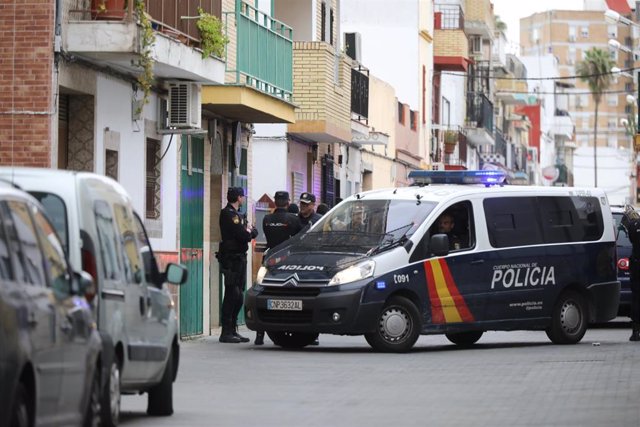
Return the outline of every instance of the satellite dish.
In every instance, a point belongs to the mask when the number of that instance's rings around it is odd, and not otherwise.
[[[555,166],[548,166],[542,169],[542,174],[545,179],[554,182],[558,179],[559,175],[559,169]]]
[[[242,144],[241,141],[242,129],[241,122],[237,120],[233,129],[234,135],[233,133],[234,153],[234,164],[235,168],[240,168]]]

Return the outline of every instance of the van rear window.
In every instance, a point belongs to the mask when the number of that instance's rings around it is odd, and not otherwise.
[[[537,197],[503,197],[486,199],[483,203],[490,242],[492,246],[498,248],[540,244],[577,242],[598,240],[602,236],[604,229],[602,213],[598,199],[594,197],[544,196]]]
[[[67,211],[64,201],[56,195],[44,192],[31,192],[29,193],[42,204],[48,217],[55,229],[63,245],[66,252],[68,253],[68,234]]]

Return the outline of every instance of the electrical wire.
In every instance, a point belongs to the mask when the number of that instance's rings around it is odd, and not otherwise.
[[[621,69],[620,71],[603,73],[599,73],[582,76],[578,75],[574,75],[561,77],[521,77],[501,76],[497,75],[493,72],[489,72],[486,76],[481,74],[476,74],[462,73],[450,71],[438,71],[434,72],[434,75],[447,75],[459,77],[473,77],[479,79],[502,80],[533,81],[549,81],[562,80],[585,79],[593,77],[597,77],[607,75],[617,76],[625,72],[640,70],[640,67],[630,67],[632,68]]]
[[[497,94],[521,94],[534,96],[537,95],[591,95],[592,93],[588,91],[574,92],[554,92],[518,91],[511,91],[499,90],[494,93]],[[610,91],[605,91],[599,92],[604,95],[609,94],[633,94],[635,91],[617,90]]]

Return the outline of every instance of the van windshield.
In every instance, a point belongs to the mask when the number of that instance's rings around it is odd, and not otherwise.
[[[64,247],[64,251],[68,253],[68,237],[67,214],[66,206],[61,198],[51,193],[39,192],[31,192],[29,193],[42,204],[48,217],[55,229]]]
[[[412,235],[433,209],[437,203],[429,202],[421,202],[414,200],[354,200],[343,203],[336,209],[324,216],[312,230],[301,236],[296,246],[307,248],[313,247],[322,250],[337,252],[366,253],[392,247],[396,244],[402,242]]]

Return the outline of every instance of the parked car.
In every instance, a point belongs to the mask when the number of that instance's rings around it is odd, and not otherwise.
[[[172,385],[176,378],[179,362],[179,338],[176,315],[172,299],[164,283],[182,284],[186,281],[187,269],[179,264],[169,264],[165,273],[160,272],[143,223],[133,210],[131,198],[122,186],[110,178],[93,173],[31,168],[5,168],[0,168],[0,175],[12,180],[40,201],[49,214],[68,251],[70,262],[74,269],[88,271],[98,287],[92,303],[99,331],[109,355],[105,362],[109,373],[104,383],[102,407],[104,424],[110,426],[117,425],[120,409],[120,395],[146,392],[148,396],[147,412],[151,415],[169,415],[173,413]]]
[[[100,416],[102,346],[89,305],[83,294],[93,286],[89,275],[72,273],[61,244],[41,205],[32,197],[8,184],[0,181],[0,426],[17,426],[50,425],[54,426],[96,425]]]
[[[623,206],[612,206],[612,214],[615,221],[617,233],[617,265],[618,279],[621,284],[619,312],[618,313],[619,316],[629,316],[630,312],[631,295],[630,284],[629,258],[631,257],[632,245],[624,228],[620,227],[620,222],[622,218],[624,210]]]

